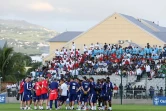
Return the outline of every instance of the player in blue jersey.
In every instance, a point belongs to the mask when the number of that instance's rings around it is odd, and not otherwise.
[[[82,110],[86,110],[87,100],[88,102],[88,96],[90,89],[90,85],[88,81],[87,80],[86,76],[84,76],[83,79],[84,79],[81,85],[81,95],[80,99],[79,106],[78,110],[81,110],[81,102],[84,102],[84,109]]]
[[[76,81],[78,84],[78,88],[77,92],[76,96],[77,94],[76,101],[77,99],[77,103],[78,105],[80,100],[81,94],[80,88],[81,84],[81,80],[77,78]]]
[[[107,109],[111,111],[112,111],[112,99],[113,85],[111,81],[110,83],[110,79],[111,78],[107,77],[107,82],[106,80],[107,84],[107,90],[106,97],[108,98],[107,101]]]
[[[30,106],[31,94],[32,84],[30,82],[30,78],[26,78],[25,81],[24,87],[23,98],[24,105],[24,109],[25,111],[28,107],[28,110],[31,110]]]
[[[77,93],[79,86],[78,88],[78,84],[79,83],[75,82],[73,78],[71,78],[69,86],[69,99],[70,105],[70,109],[73,109],[74,107],[74,103],[76,99],[77,95]]]
[[[94,81],[94,79],[92,76],[90,79],[90,100],[91,110],[96,110],[96,104],[97,96],[96,89],[96,85]]]
[[[33,98],[32,89],[33,89],[32,78],[31,76],[28,76],[29,80],[29,86],[31,87],[30,96],[31,100],[30,98],[30,106],[32,103]]]
[[[96,89],[97,97],[98,103],[98,107],[101,107],[102,99],[101,91],[102,87],[102,84],[100,79],[97,80]]]
[[[108,99],[106,95],[107,91],[107,86],[106,79],[102,79],[102,89],[101,93],[102,101],[102,108],[100,109],[105,110],[105,108],[107,104],[106,103],[107,99]]]

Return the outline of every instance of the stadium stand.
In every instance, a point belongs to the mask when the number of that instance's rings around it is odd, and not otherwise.
[[[113,44],[109,44],[105,43],[103,46],[103,44],[95,43],[97,44],[92,43],[90,46],[86,46],[86,44],[83,45],[83,49],[76,49],[77,44],[73,43],[72,47],[67,49],[68,48],[63,47],[60,50],[56,49],[55,54],[55,56],[52,61],[47,62],[45,67],[43,67],[43,70],[39,69],[37,69],[35,77],[43,76],[47,76],[57,78],[67,77],[74,76],[78,76],[78,74],[81,79],[81,76],[85,75],[90,76],[88,77],[92,76],[96,79],[95,80],[107,77],[108,76],[110,77],[111,81],[115,84],[119,86],[121,81],[120,82],[120,78],[121,73],[123,77],[122,83],[123,81],[123,86],[127,87],[128,84],[131,84],[132,89],[135,87],[146,87],[147,91],[148,94],[148,89],[152,86],[160,86],[164,88],[165,88],[165,74],[166,70],[165,65],[166,47],[156,46],[150,46],[150,44],[146,44],[148,45],[143,48],[140,47],[134,43],[131,43],[127,46],[123,47],[119,45]],[[146,73],[148,77],[146,78]]]

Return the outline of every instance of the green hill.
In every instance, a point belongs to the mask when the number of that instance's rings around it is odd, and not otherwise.
[[[56,35],[57,33],[56,31],[47,29],[47,28],[37,25],[29,23],[25,21],[15,20],[4,20],[0,19],[0,38],[4,38],[21,40],[26,41],[33,42],[37,41],[38,42],[43,42]]]
[[[57,35],[58,34],[56,31],[48,29],[44,27],[37,25],[29,23],[25,21],[17,20],[4,20],[0,19],[0,39],[7,40],[8,47],[9,46],[14,47],[14,49],[16,52],[20,52],[28,54],[35,54],[48,53],[49,51],[49,45],[46,41],[51,38]]]

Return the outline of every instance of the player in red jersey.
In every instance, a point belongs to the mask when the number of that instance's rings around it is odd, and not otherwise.
[[[46,102],[46,109],[49,109],[48,102],[48,97],[49,99],[48,94],[48,82],[49,78],[47,76],[46,78],[42,80],[42,89],[41,87],[42,100],[41,105],[42,103],[42,108],[40,109],[43,109],[43,105],[45,99]]]
[[[34,107],[35,111],[37,109],[37,105],[38,105],[40,110],[42,105],[41,104],[41,87],[42,85],[41,80],[43,79],[39,78],[37,82],[35,84],[35,88],[34,86],[35,92],[36,96],[35,94],[36,98],[35,96]]]
[[[20,88],[19,92],[21,99],[20,105],[20,109],[23,109],[24,105],[23,107],[23,97],[24,87],[25,79],[23,79],[20,83],[19,88]]]

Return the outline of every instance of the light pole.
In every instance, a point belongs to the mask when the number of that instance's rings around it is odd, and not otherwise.
[[[74,50],[74,80],[76,77],[76,47]]]
[[[123,103],[122,104],[123,95],[123,91],[122,78],[122,72],[121,73],[121,106]],[[120,70],[121,72],[122,70],[121,66],[122,67],[120,63]]]
[[[1,93],[1,81],[2,77],[0,77],[0,95]]]
[[[120,90],[121,94],[120,92],[120,96],[121,100],[120,98],[121,102],[121,106],[123,103],[122,98],[123,100],[123,94],[122,81],[122,64],[119,64],[120,75],[121,77]]]

